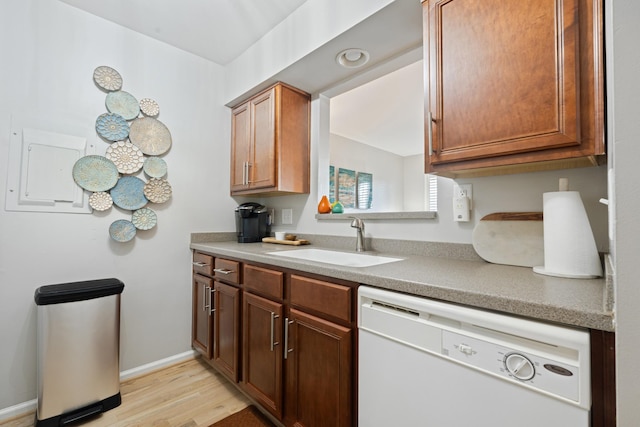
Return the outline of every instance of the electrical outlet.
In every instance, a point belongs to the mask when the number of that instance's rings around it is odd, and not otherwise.
[[[472,208],[472,184],[467,184],[461,185],[454,183],[453,190],[453,220],[459,222],[469,222]]]
[[[285,225],[289,225],[293,224],[293,210],[290,208],[285,208],[287,209],[282,209],[282,224]]]
[[[458,197],[464,197],[466,196],[469,200],[469,209],[471,210],[473,207],[473,197],[472,184],[458,184],[454,183],[453,191],[453,195],[454,199]]]

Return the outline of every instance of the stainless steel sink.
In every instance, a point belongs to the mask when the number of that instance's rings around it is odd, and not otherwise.
[[[272,255],[324,263],[343,266],[356,267],[368,267],[402,260],[402,258],[387,257],[383,256],[371,255],[360,253],[353,253],[319,249],[296,249],[292,250],[268,252],[267,255]]]

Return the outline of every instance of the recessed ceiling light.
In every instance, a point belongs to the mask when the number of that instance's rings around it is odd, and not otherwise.
[[[355,68],[365,65],[369,60],[369,53],[365,50],[358,48],[351,48],[341,51],[336,57],[336,62],[344,67],[349,68]]]

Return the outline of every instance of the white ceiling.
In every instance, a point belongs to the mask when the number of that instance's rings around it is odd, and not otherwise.
[[[226,65],[238,56],[308,0],[60,0],[63,2],[120,25],[222,65]]]
[[[222,65],[228,64],[308,0],[59,0],[65,3],[125,27]],[[403,156],[421,153],[423,148],[422,60],[391,75],[331,98],[331,132],[353,140],[371,145]],[[419,0],[396,0],[389,6],[280,73],[264,85],[280,80],[312,93],[328,90],[335,95],[343,91],[332,89],[339,82],[344,82],[364,71],[341,68],[335,64],[336,53],[346,48],[363,47],[371,53],[370,67],[388,63],[390,58],[421,43],[421,8]]]

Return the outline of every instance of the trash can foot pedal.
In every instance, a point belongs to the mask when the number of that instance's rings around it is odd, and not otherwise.
[[[100,414],[103,410],[102,404],[98,402],[98,404],[90,406],[74,412],[68,415],[61,417],[60,424],[64,426],[82,419],[95,415]]]
[[[83,419],[98,415],[116,407],[121,404],[121,394],[117,392],[117,394],[101,401],[84,407],[71,412],[52,417],[42,420],[37,419],[37,413],[36,416],[36,420],[35,427],[56,427],[69,425],[77,422]]]

